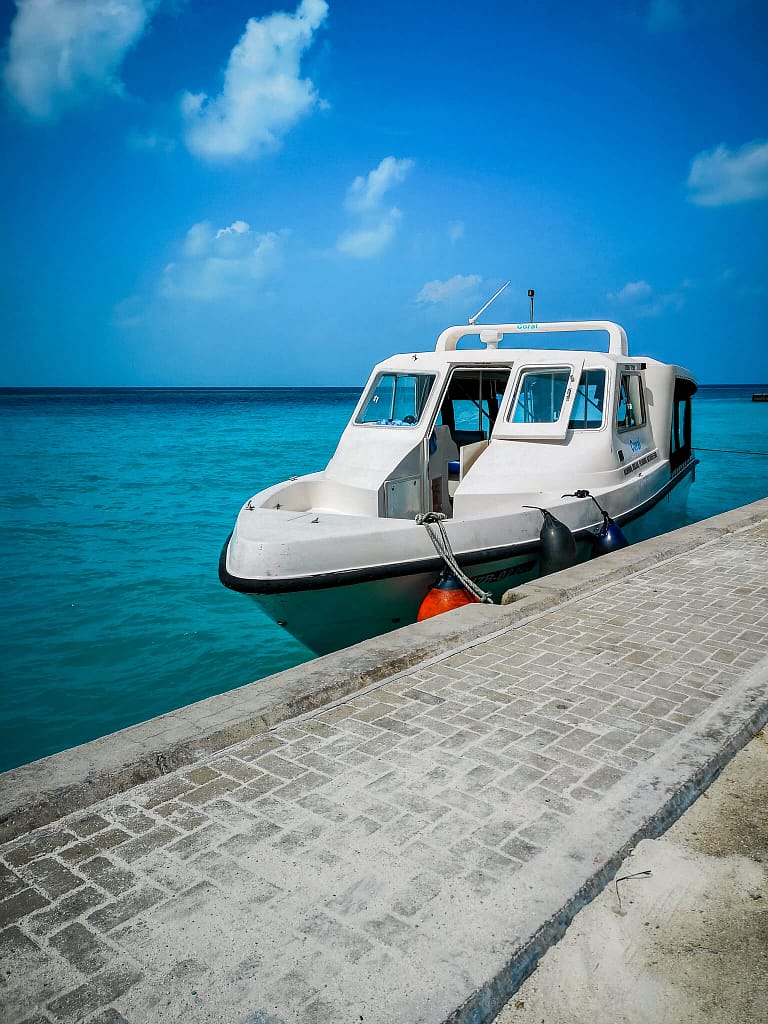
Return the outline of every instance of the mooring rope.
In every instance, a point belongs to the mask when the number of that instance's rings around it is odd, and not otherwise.
[[[768,456],[768,452],[752,451],[726,449],[704,448],[706,447],[695,446],[695,451],[702,451],[729,454],[740,454],[754,456]]]
[[[463,571],[456,561],[444,526],[445,514],[436,512],[430,512],[416,515],[417,524],[424,525],[437,552],[454,574],[465,589],[482,603],[493,603],[492,595],[482,589],[470,578]],[[437,525],[437,532],[433,529]]]

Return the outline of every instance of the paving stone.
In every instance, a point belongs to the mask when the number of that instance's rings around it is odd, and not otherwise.
[[[148,809],[157,808],[192,789],[194,784],[178,774],[157,784],[143,796],[143,806]]]
[[[27,886],[27,883],[17,874],[5,865],[0,864],[0,900],[17,892]]]
[[[174,840],[178,839],[180,835],[179,831],[168,826],[159,826],[121,845],[114,855],[129,864],[139,859],[151,851],[169,846]]]
[[[186,803],[196,806],[200,806],[210,802],[220,796],[226,794],[242,785],[240,782],[220,776],[212,781],[191,790],[183,794],[183,798]]]
[[[370,950],[371,946],[362,933],[347,927],[334,919],[330,915],[323,913],[313,913],[298,925],[297,931],[310,937],[321,946],[335,947],[343,949],[345,957],[354,964]]]
[[[314,813],[324,818],[337,822],[346,820],[349,814],[328,798],[313,793],[298,800],[297,804]]]
[[[89,1018],[88,1024],[130,1024],[118,1011],[113,1008],[109,1008],[93,1017]]]
[[[141,913],[164,898],[164,894],[155,888],[145,887],[130,892],[104,907],[89,914],[87,919],[89,924],[104,932],[107,932]]]
[[[544,772],[526,765],[519,764],[512,771],[496,780],[496,785],[503,789],[507,790],[514,793],[541,781],[545,776]]]
[[[26,956],[40,951],[39,945],[23,933],[18,927],[14,925],[3,929],[0,933],[0,964],[8,966],[11,958],[17,955]]]
[[[215,825],[209,825],[194,833],[187,835],[168,846],[168,854],[183,859],[189,858],[214,847],[230,836],[230,832]]]
[[[500,851],[512,858],[520,861],[524,863],[540,852],[540,847],[516,835],[503,844]]]
[[[114,957],[114,951],[100,940],[88,929],[80,923],[76,922],[66,927],[48,938],[49,945],[57,950],[80,971],[85,974],[90,974],[100,970]]]
[[[117,866],[103,856],[97,856],[80,866],[80,872],[91,881],[103,888],[111,895],[119,895],[134,887],[136,883],[136,878],[131,872]]]
[[[88,841],[91,846],[99,850],[107,850],[118,846],[130,838],[130,834],[120,828],[114,827],[90,836]]]
[[[42,910],[27,918],[26,924],[34,933],[42,935],[56,930],[65,924],[81,916],[88,911],[105,903],[105,897],[103,893],[89,886],[84,887],[61,899],[47,910]]]
[[[217,770],[228,776],[241,782],[247,783],[257,778],[262,774],[258,769],[247,763],[234,757],[217,758],[215,763]]]
[[[50,1002],[46,1007],[54,1016],[67,1024],[79,1024],[90,1014],[118,998],[140,979],[142,973],[130,965],[112,963],[102,972],[94,976],[85,984],[79,986],[68,993]]]
[[[0,1020],[14,1024],[23,1020],[47,1019],[41,1012],[40,1003],[52,998],[58,991],[54,977],[54,958],[36,942],[23,933],[16,925],[0,931]]]
[[[17,892],[0,902],[0,929],[20,920],[38,909],[49,905],[49,900],[33,888],[25,888]]]
[[[185,780],[194,783],[195,786],[200,786],[220,777],[220,772],[208,766],[201,766],[191,771],[186,772],[181,776]]]
[[[195,810],[183,804],[166,801],[155,809],[156,814],[166,820],[168,824],[175,828],[190,832],[197,829],[209,820],[205,813]]]
[[[11,866],[20,866],[29,862],[40,856],[52,853],[69,844],[75,837],[69,830],[43,833],[30,840],[25,841],[9,846],[3,853],[4,858]]]
[[[307,771],[292,781],[279,787],[274,789],[274,796],[287,801],[295,801],[300,797],[324,785],[328,782],[327,778],[312,771]]]
[[[86,841],[77,842],[58,851],[58,857],[63,861],[69,864],[73,864],[78,866],[78,871],[81,863],[94,857],[99,853],[99,847],[86,840]]]
[[[253,819],[247,832],[236,835],[226,840],[219,848],[222,852],[236,856],[240,853],[253,848],[254,843],[272,838],[281,832],[281,827],[266,819]]]
[[[83,878],[74,873],[58,861],[50,857],[42,857],[32,862],[26,866],[25,873],[33,879],[36,886],[42,890],[52,900],[83,885]]]
[[[401,917],[411,917],[422,910],[432,900],[440,893],[443,883],[438,875],[428,872],[421,872],[412,879],[406,888],[393,894],[391,905],[392,911]]]
[[[98,814],[89,814],[71,822],[70,826],[75,833],[79,836],[84,837],[90,836],[109,827],[111,822]]]
[[[273,733],[247,742],[237,747],[237,756],[249,760],[260,757],[264,753],[277,749],[284,745],[285,741]],[[316,727],[306,726],[307,730],[317,736],[318,732]],[[328,729],[328,735],[332,731]]]
[[[258,759],[258,767],[263,771],[286,780],[294,779],[298,776],[303,773],[304,769],[275,754],[268,754]]]
[[[121,824],[133,833],[142,834],[157,826],[156,819],[139,811],[135,808],[125,806],[125,814],[120,814]]]
[[[143,858],[140,865],[142,874],[151,882],[169,893],[178,895],[187,891],[201,882],[203,878],[187,860],[182,868],[178,860],[171,858],[164,850],[155,851]],[[134,881],[140,885],[141,881],[137,876]]]
[[[420,868],[425,868],[449,876],[456,874],[462,870],[461,860],[450,851],[444,848],[439,849],[420,840],[416,840],[409,845],[405,852],[408,858]]]

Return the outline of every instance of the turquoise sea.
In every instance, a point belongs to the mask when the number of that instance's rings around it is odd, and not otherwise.
[[[308,660],[313,655],[278,628],[243,597],[221,587],[217,574],[218,555],[243,501],[257,490],[284,478],[324,467],[360,393],[358,388],[331,389],[0,389],[1,656],[4,702],[0,738],[1,771]],[[688,504],[689,523],[768,495],[768,454],[768,444],[768,404],[751,402],[751,394],[768,386],[700,387],[694,405],[694,436],[701,462]]]

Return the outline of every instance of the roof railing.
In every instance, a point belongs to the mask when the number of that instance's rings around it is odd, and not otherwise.
[[[462,337],[476,335],[489,348],[497,348],[504,335],[517,335],[568,332],[606,331],[609,338],[608,354],[628,357],[628,342],[626,333],[623,327],[612,321],[579,321],[482,325],[474,324],[447,328],[439,335],[434,351],[454,351]]]

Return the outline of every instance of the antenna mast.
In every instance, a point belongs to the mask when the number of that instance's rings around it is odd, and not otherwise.
[[[511,282],[507,280],[475,315],[469,318],[468,323],[470,326],[474,326],[478,318],[491,304],[508,286]]]
[[[530,300],[530,323],[533,323],[534,317],[534,303],[535,291],[532,289],[528,289],[528,296]]]

